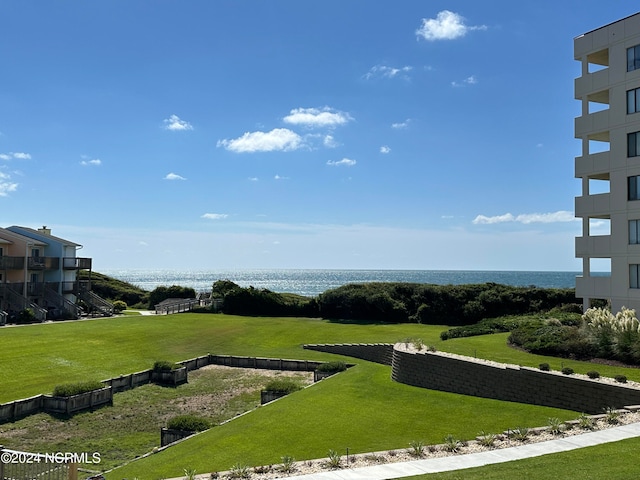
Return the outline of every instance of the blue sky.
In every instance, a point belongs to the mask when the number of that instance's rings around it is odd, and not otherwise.
[[[54,234],[85,245],[79,255],[94,257],[94,270],[121,268],[215,269],[244,268],[331,268],[515,270],[580,270],[574,255],[574,238],[582,230],[573,216],[574,197],[580,193],[580,182],[573,178],[574,157],[580,154],[580,143],[573,138],[573,119],[581,110],[573,95],[573,81],[581,72],[573,57],[573,37],[636,12],[633,2],[592,0],[489,1],[251,0],[169,0],[19,1],[0,0],[0,197],[1,225],[49,226]]]

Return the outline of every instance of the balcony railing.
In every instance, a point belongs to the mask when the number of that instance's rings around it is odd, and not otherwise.
[[[63,260],[63,268],[68,269],[92,269],[92,258],[72,257],[64,257]]]
[[[0,256],[0,269],[9,270],[13,269],[18,270],[24,269],[24,257],[4,256]]]
[[[30,256],[32,257],[27,257],[28,261],[27,269],[32,270],[44,270],[59,269],[60,259],[56,257],[38,257]]]

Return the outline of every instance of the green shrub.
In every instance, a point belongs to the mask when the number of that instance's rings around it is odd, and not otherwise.
[[[53,391],[52,395],[59,397],[66,397],[80,394],[85,393],[104,388],[105,386],[102,382],[98,381],[88,381],[84,382],[81,382],[65,384],[56,386]]]
[[[127,309],[127,304],[123,301],[121,300],[117,300],[113,302],[113,305],[115,313],[120,313],[125,310]]]
[[[590,371],[589,371],[585,374],[591,379],[598,379],[600,376],[599,372],[592,370]]]
[[[574,374],[574,370],[572,368],[568,367],[563,367],[561,371],[564,375],[570,375]]]
[[[192,414],[184,414],[172,418],[168,421],[167,428],[174,430],[181,430],[197,432],[211,428],[211,424],[209,420]]]
[[[154,361],[153,370],[153,371],[158,372],[167,372],[180,368],[180,366],[174,362],[169,361],[165,360],[159,360],[155,362]]]
[[[524,442],[528,439],[530,432],[529,428],[525,427],[520,427],[513,430],[512,431],[512,437],[516,440]]]
[[[280,392],[288,394],[302,389],[302,386],[298,383],[290,379],[286,378],[280,379],[275,379],[271,381],[265,386],[264,390],[276,392]]]
[[[627,381],[627,377],[624,375],[616,375],[614,378],[616,382],[622,383],[626,383]]]
[[[542,363],[539,365],[539,369],[542,371],[550,371],[551,369],[549,364],[547,363]]]
[[[344,371],[347,369],[346,363],[342,361],[334,361],[330,362],[326,362],[319,365],[316,369],[316,371],[323,372],[327,372],[334,373]]]

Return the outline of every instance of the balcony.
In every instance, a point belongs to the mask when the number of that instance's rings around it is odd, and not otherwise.
[[[28,265],[27,266],[28,270],[45,270],[58,269],[59,267],[60,259],[56,257],[38,257],[30,256],[32,257],[27,257],[28,261]]]
[[[582,76],[575,79],[574,86],[575,98],[579,100],[582,96],[591,94],[609,88],[609,68],[605,68]]]
[[[598,194],[576,197],[575,200],[575,217],[581,217],[592,216],[590,217],[606,216],[610,214],[611,208],[610,203],[611,197],[611,193],[601,193],[603,194]]]
[[[575,158],[575,177],[578,178],[585,176],[589,176],[595,178],[599,178],[598,174],[608,177],[608,173],[611,169],[610,160],[610,151],[601,152],[578,157]]]
[[[610,130],[609,109],[605,109],[592,113],[580,116],[575,118],[575,137],[580,138],[585,135],[606,131]]]
[[[611,254],[611,235],[593,235],[595,236],[579,237],[575,237],[575,254],[578,259],[585,256],[596,257],[609,257]]]
[[[24,257],[4,256],[0,256],[0,269],[5,270],[20,270],[24,269]]]
[[[70,257],[64,257],[63,260],[63,269],[85,269],[90,270],[92,267],[92,258]]]

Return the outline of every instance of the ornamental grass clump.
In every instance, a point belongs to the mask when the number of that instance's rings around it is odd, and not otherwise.
[[[174,417],[168,421],[167,428],[174,430],[192,431],[195,432],[203,431],[209,429],[211,425],[210,421],[204,418],[191,414],[185,414]]]
[[[298,383],[290,379],[282,378],[284,379],[276,379],[271,381],[265,386],[264,390],[274,392],[284,393],[288,394],[302,389],[302,386]]]
[[[319,365],[316,369],[316,371],[323,372],[335,373],[343,371],[347,369],[346,363],[342,361],[333,361],[331,362],[326,362]]]
[[[486,433],[485,431],[481,431],[478,436],[477,438],[478,442],[481,446],[489,448],[489,447],[493,447],[497,438],[498,437],[494,434],[490,433]]]
[[[174,362],[169,361],[165,360],[159,360],[155,362],[154,361],[153,370],[153,371],[158,372],[169,372],[178,368],[179,368],[179,365]]]
[[[564,423],[558,418],[557,417],[553,417],[548,419],[548,430],[551,434],[556,435],[560,434],[564,431],[565,427]]]
[[[453,436],[454,435],[449,434],[444,438],[444,449],[449,452],[453,453],[457,453],[463,445],[463,442]]]
[[[333,469],[341,468],[341,456],[337,451],[333,450],[329,450],[328,455],[328,466]]]
[[[65,384],[56,386],[53,391],[52,395],[58,397],[66,397],[80,394],[85,393],[104,388],[105,386],[102,382],[98,381],[88,381],[84,382],[81,382]]]
[[[415,457],[422,457],[424,454],[424,449],[425,447],[423,442],[421,441],[413,441],[409,443],[410,448],[408,452],[409,454]]]

